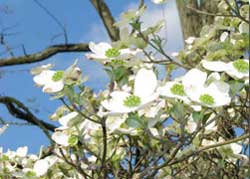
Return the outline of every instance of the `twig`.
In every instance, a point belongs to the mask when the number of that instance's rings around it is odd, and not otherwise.
[[[33,0],[40,8],[44,10],[47,14],[48,15],[53,19],[62,30],[64,35],[65,43],[66,44],[68,44],[68,40],[67,33],[65,26],[60,22],[58,18],[49,11],[48,8],[47,8],[37,0]]]

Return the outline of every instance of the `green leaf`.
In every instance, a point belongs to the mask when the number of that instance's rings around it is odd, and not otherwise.
[[[75,146],[78,142],[78,137],[73,135],[74,136],[71,136],[69,137],[68,142],[70,145],[71,146]]]
[[[185,111],[184,106],[182,103],[178,102],[174,104],[173,107],[170,112],[171,116],[175,118],[175,119],[179,119],[179,120],[183,119],[185,115]]]
[[[28,171],[26,174],[26,177],[29,178],[34,178],[36,175],[36,173],[32,171]]]
[[[126,123],[129,127],[136,128],[142,128],[144,126],[140,118],[137,114],[131,114],[126,121]]]
[[[244,83],[237,81],[231,80],[233,81],[229,81],[230,87],[230,96],[234,96],[238,94],[239,94],[239,93],[242,89],[244,87]]]
[[[192,116],[195,122],[198,122],[202,120],[204,116],[203,113],[199,112],[194,112],[193,111]]]

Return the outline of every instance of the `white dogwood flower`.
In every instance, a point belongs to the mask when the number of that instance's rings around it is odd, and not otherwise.
[[[202,66],[206,69],[212,71],[221,72],[225,72],[230,76],[237,79],[247,79],[249,76],[249,61],[247,60],[246,60],[241,59],[237,60],[227,63],[220,61],[211,61],[203,60],[202,62]]]
[[[181,78],[181,79],[184,86],[184,90],[188,97],[191,98],[191,99],[196,97],[197,96],[196,93],[203,87],[205,83],[207,78],[207,74],[206,73],[199,70],[195,68],[190,70]]]
[[[229,96],[229,86],[227,83],[220,81],[213,81],[207,86],[206,87],[207,74],[197,69],[192,69],[182,78],[182,82],[184,86],[185,91],[187,95],[191,100],[196,102],[204,106],[211,107],[216,107],[226,105],[230,103],[231,99]]]
[[[105,100],[101,103],[103,107],[109,111],[111,111],[107,114],[119,114],[132,112],[141,109],[145,107],[156,99],[158,96],[156,92],[157,83],[157,79],[155,74],[153,70],[149,70],[144,68],[141,68],[136,75],[134,83],[134,89],[133,93],[131,93],[123,91],[115,91],[110,94],[111,98],[112,99],[106,100]]]
[[[187,97],[185,92],[184,85],[179,82],[171,81],[170,82],[166,82],[164,86],[158,88],[157,91],[160,95],[171,98],[176,98],[184,101],[187,102],[189,101]]]
[[[222,61],[214,61],[202,60],[201,63],[204,68],[210,71],[221,72],[226,71],[228,68],[227,63],[226,63]]]
[[[68,139],[69,141],[69,134],[68,136],[65,132],[61,131],[57,131],[53,133],[51,137],[53,141],[57,142],[56,143],[65,147],[67,147],[69,144]]]
[[[28,151],[28,147],[26,146],[22,147],[17,148],[16,153],[17,156],[20,157],[25,157],[26,156]]]
[[[43,159],[38,160],[34,163],[33,170],[36,174],[37,176],[41,176],[45,175],[50,167],[55,164],[58,160],[58,158],[56,156],[52,155],[50,156],[49,156]]]
[[[214,81],[207,87],[200,88],[197,92],[195,96],[195,94],[191,95],[192,96],[191,99],[205,106],[210,107],[217,107],[225,105],[227,105],[230,103],[231,99],[229,96],[229,86],[228,84],[221,81]]]
[[[186,43],[190,45],[194,43],[192,42],[194,42],[196,38],[194,37],[188,37],[185,41]]]
[[[151,0],[153,3],[158,4],[162,4],[168,1],[166,0]]]
[[[42,91],[48,93],[54,93],[58,92],[62,90],[64,86],[63,80],[64,72],[62,71],[56,71],[48,70],[44,70],[39,74],[35,76],[34,77],[33,79],[36,84],[36,85],[41,86],[43,87]]]
[[[63,126],[58,127],[57,130],[61,130],[68,129],[69,125],[68,127],[68,123],[78,115],[78,113],[74,111],[75,112],[72,112],[58,119],[59,123]]]
[[[119,129],[122,124],[126,121],[127,117],[126,115],[119,115],[115,116],[108,116],[106,120],[106,124],[107,128],[111,131],[110,132],[116,131],[114,130]]]
[[[236,154],[236,155],[241,153],[243,146],[237,143],[231,143],[230,146],[231,149],[234,154]]]
[[[128,48],[121,49],[113,48],[110,44],[103,42],[96,44],[94,42],[90,42],[89,45],[89,47],[92,53],[85,54],[87,55],[85,56],[90,59],[102,60],[105,63],[110,60],[115,59],[121,59],[125,60],[130,58],[134,56],[138,53],[142,51],[138,49],[134,50],[132,50]]]
[[[48,161],[44,159],[43,159],[36,161],[33,167],[33,171],[35,172],[37,176],[41,176],[47,173],[48,170],[50,166]]]
[[[228,75],[234,78],[239,79],[248,79],[249,77],[249,61],[247,60],[240,59],[229,63],[228,64],[228,68],[226,72]]]

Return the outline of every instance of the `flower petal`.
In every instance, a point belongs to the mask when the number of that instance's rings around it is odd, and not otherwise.
[[[228,68],[228,67],[227,63],[220,61],[212,61],[202,60],[202,62],[201,63],[204,68],[211,71],[220,72],[226,71]]]
[[[35,76],[34,77],[33,79],[36,84],[36,85],[41,86],[42,86],[53,81],[52,80],[53,75],[57,72],[50,70],[45,70],[43,71],[39,74]]]
[[[58,144],[66,147],[67,146],[70,144],[68,142],[69,136],[64,133],[60,131],[55,132],[53,133],[51,139],[52,137],[52,141],[53,140]]]
[[[41,176],[47,173],[48,170],[50,166],[48,161],[44,159],[42,159],[37,161],[36,161],[33,167],[33,169],[37,176]]]
[[[54,93],[58,92],[62,90],[64,86],[64,84],[62,80],[56,82],[52,82],[45,84],[42,91],[48,93]]]
[[[144,98],[153,94],[157,86],[157,79],[155,73],[154,74],[153,70],[149,70],[145,68],[141,68],[136,75],[135,79],[134,90],[134,94],[139,97],[142,98]]]
[[[61,125],[66,127],[69,125],[67,125],[70,120],[74,118],[78,115],[78,113],[74,111],[75,112],[72,112],[62,117],[58,120]]]

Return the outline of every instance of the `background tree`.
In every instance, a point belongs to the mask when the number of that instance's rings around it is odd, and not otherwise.
[[[210,3],[199,2],[188,4],[186,8],[182,9],[183,4],[178,5],[180,13],[184,13],[182,23],[189,30],[183,31],[184,37],[193,34],[198,38],[190,38],[186,41],[187,47],[177,55],[176,60],[166,53],[163,46],[163,39],[156,34],[162,26],[162,21],[145,30],[142,26],[141,16],[145,10],[144,1],[140,1],[138,10],[128,12],[122,15],[121,20],[116,23],[107,4],[101,0],[92,0],[91,3],[98,13],[112,42],[112,46],[108,44],[81,43],[69,44],[66,30],[59,20],[38,1],[34,1],[58,24],[63,33],[64,43],[51,46],[39,53],[27,54],[24,47],[24,56],[14,57],[13,52],[6,48],[10,58],[0,59],[0,66],[7,66],[32,63],[44,60],[58,53],[67,52],[86,52],[93,51],[86,56],[102,63],[110,77],[108,94],[113,100],[109,100],[105,92],[95,95],[93,91],[80,83],[85,80],[80,78],[81,72],[75,63],[64,71],[55,71],[45,72],[52,66],[44,66],[33,69],[35,83],[43,87],[43,92],[54,93],[53,97],[61,100],[63,106],[58,109],[52,118],[59,120],[61,127],[55,131],[56,127],[39,119],[22,102],[7,96],[0,96],[0,102],[5,105],[10,113],[15,117],[26,121],[41,128],[51,142],[51,146],[42,150],[38,159],[29,155],[26,164],[19,164],[26,155],[26,148],[21,148],[12,154],[11,152],[1,155],[1,160],[4,166],[2,173],[12,176],[25,176],[29,178],[43,176],[52,177],[65,176],[77,178],[160,178],[164,177],[233,178],[243,178],[248,176],[247,167],[249,162],[246,158],[247,147],[246,141],[250,124],[248,116],[249,86],[246,80],[249,62],[244,59],[246,50],[249,49],[249,35],[246,30],[249,25],[248,9],[245,2],[220,1],[223,5],[221,14],[213,14],[218,12],[203,11]],[[157,84],[154,69],[149,64],[156,64],[165,66],[169,77],[157,90],[162,96],[153,102],[165,102],[154,105],[159,109],[152,118],[148,110],[140,111],[146,106],[143,102],[149,96],[137,96],[152,88],[135,88],[146,85],[141,78],[147,77],[147,83],[153,86]],[[186,91],[185,82],[194,85],[202,85],[202,90],[208,90],[197,99]],[[173,69],[185,69],[188,73],[182,78],[181,82],[173,80],[175,84],[167,91]],[[243,130],[243,135],[226,137],[228,131],[227,122],[231,126],[238,127]],[[128,49],[131,45],[142,50],[145,57],[142,61],[134,60],[133,55],[137,50]],[[115,90],[130,94],[120,103],[120,98],[116,101],[117,95],[112,95]],[[189,74],[197,80],[210,73],[204,84],[198,84],[191,80]],[[185,23],[189,17],[198,24],[194,23],[195,29]],[[211,85],[219,86],[217,91],[213,93],[207,89]],[[153,52],[159,53],[161,59],[157,60],[152,57]],[[130,25],[131,33],[120,27],[124,25]],[[119,113],[118,118],[113,118],[112,113]],[[9,171],[13,166],[18,173]],[[135,80],[127,78],[131,75],[135,75]],[[127,89],[134,86],[134,93]],[[211,23],[211,29],[203,26]],[[103,48],[107,48],[105,54],[101,53]],[[220,64],[223,69],[218,69],[216,64]],[[215,20],[210,17],[223,16]],[[124,61],[118,58],[125,58],[130,62]],[[231,30],[226,27],[233,27],[237,30]],[[172,123],[165,128],[167,122]],[[58,83],[63,87],[58,89]],[[99,145],[92,145],[94,141]],[[228,69],[233,67],[234,71]],[[154,86],[152,93],[156,90]],[[218,61],[219,57],[223,62]],[[69,120],[74,122],[64,122]]]

